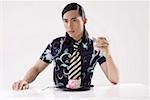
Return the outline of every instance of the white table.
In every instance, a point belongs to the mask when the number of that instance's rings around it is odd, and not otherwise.
[[[149,91],[149,87],[141,84],[120,84],[116,85],[99,86],[95,86],[89,91],[63,91],[59,89],[53,87],[53,86],[46,89],[38,87],[31,87],[30,89],[22,91],[2,90],[4,91],[0,90],[0,100],[150,100]]]

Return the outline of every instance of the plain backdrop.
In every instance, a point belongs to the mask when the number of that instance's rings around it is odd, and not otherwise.
[[[23,78],[28,69],[32,67],[32,66],[41,55],[44,50],[49,42],[51,42],[54,38],[65,35],[65,31],[61,17],[61,12],[65,6],[72,1],[66,1],[62,2],[58,1],[23,1],[22,2],[16,1],[6,1],[4,2],[0,2],[0,65],[0,88],[9,89],[14,81],[18,80]],[[116,64],[120,72],[120,83],[139,83],[143,84],[148,85],[149,81],[148,72],[149,72],[148,57],[148,1],[138,1],[140,2],[131,1],[83,1],[76,2],[80,4],[84,7],[88,21],[87,22],[86,27],[91,37],[106,36],[110,44],[110,50]],[[50,64],[37,78],[32,84],[35,86],[40,86],[45,87],[52,84],[53,86],[53,64]],[[92,81],[93,85],[103,85],[110,84],[101,69],[98,63],[94,71],[94,75]]]

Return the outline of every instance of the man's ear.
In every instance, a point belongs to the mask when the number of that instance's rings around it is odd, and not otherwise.
[[[88,23],[87,22],[87,19],[85,17],[83,20],[84,24]]]

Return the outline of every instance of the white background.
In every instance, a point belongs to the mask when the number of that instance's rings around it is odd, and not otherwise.
[[[64,2],[34,1],[23,2],[15,1],[9,1],[7,2],[0,2],[0,65],[0,89],[3,88],[8,89],[15,80],[22,79],[28,69],[34,64],[46,47],[48,43],[57,37],[65,35],[65,31],[61,17],[61,12],[65,5],[71,2]],[[104,36],[108,38],[110,45],[110,50],[116,64],[120,72],[120,83],[140,83],[146,85],[149,83],[148,78],[149,67],[148,62],[148,2],[118,1],[96,1],[92,2],[88,1],[83,2],[79,1],[78,3],[84,7],[88,21],[87,22],[86,27],[91,37]],[[53,84],[53,63],[41,73],[33,83],[35,85],[39,85],[44,87],[50,84]],[[94,72],[94,76],[92,81],[94,85],[102,85],[109,84],[109,82],[100,68],[97,63],[97,65]]]

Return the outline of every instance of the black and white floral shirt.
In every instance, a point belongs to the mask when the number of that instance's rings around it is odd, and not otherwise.
[[[47,63],[52,63],[50,62],[54,61],[54,68],[53,77],[56,87],[66,87],[66,86],[68,82],[68,73],[69,59],[71,56],[73,52],[73,43],[75,42],[66,32],[66,36],[57,38],[52,41],[52,43],[49,43],[45,50],[42,54],[40,58],[42,60]],[[90,87],[91,85],[91,80],[93,75],[93,71],[97,62],[101,65],[102,63],[106,61],[105,57],[98,51],[94,50],[93,45],[93,40],[91,40],[88,36],[86,32],[85,31],[83,38],[82,36],[82,41],[79,46],[79,51],[81,55],[81,67],[82,65],[81,72],[81,87]]]

